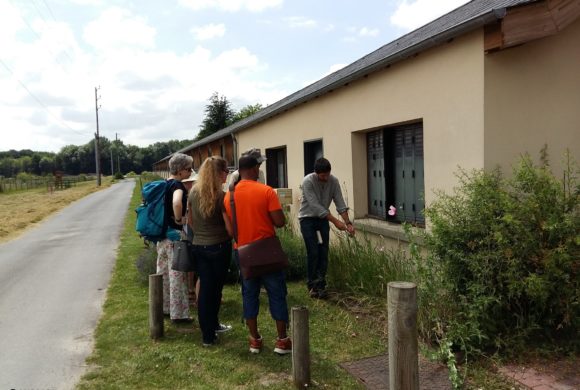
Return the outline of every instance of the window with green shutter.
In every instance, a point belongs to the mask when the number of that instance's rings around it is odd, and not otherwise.
[[[414,124],[385,128],[367,134],[368,177],[369,191],[369,215],[393,221],[413,223],[419,225],[424,225],[424,169],[423,146],[423,127],[421,122]],[[390,212],[391,206],[396,209],[396,213]]]

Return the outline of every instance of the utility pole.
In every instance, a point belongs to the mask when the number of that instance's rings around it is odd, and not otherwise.
[[[121,172],[120,165],[119,149],[119,145],[117,137],[118,135],[118,133],[115,133],[116,139],[115,138],[115,143],[117,155],[117,168],[118,172]]]
[[[96,166],[97,182],[97,186],[101,186],[101,176],[100,161],[99,138],[99,119],[98,112],[100,107],[98,103],[99,98],[97,94],[100,87],[95,87],[95,98],[96,118],[96,122],[95,145],[95,152]]]

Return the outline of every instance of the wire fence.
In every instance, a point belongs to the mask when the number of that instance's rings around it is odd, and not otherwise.
[[[78,176],[68,176],[60,178],[58,177],[37,177],[24,179],[14,178],[4,178],[0,177],[0,193],[4,193],[27,190],[45,187],[50,192],[56,190],[61,190],[73,187],[79,183],[88,181],[93,179],[92,177],[84,175]]]

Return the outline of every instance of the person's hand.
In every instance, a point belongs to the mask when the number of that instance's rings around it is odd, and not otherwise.
[[[351,223],[347,224],[346,225],[346,229],[349,235],[354,236],[355,234],[355,229],[353,224]]]
[[[338,230],[344,231],[347,230],[347,225],[343,222],[339,220],[337,220],[333,222],[335,226]]]

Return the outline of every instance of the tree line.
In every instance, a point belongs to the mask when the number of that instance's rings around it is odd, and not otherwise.
[[[0,176],[9,177],[15,177],[22,173],[44,176],[51,175],[56,171],[61,171],[69,175],[77,175],[83,173],[96,173],[95,144],[93,139],[83,145],[66,145],[58,153],[48,152],[40,152],[29,150],[12,150],[0,152]],[[126,145],[121,141],[111,141],[105,137],[99,137],[101,172],[105,175],[110,175],[119,172],[125,173],[130,172],[140,173],[147,170],[151,170],[153,163],[182,148],[191,144],[193,140],[173,140],[166,142],[158,142],[143,148],[132,145]],[[111,169],[111,151],[113,156],[113,173]]]
[[[209,99],[204,111],[205,115],[198,134],[195,139],[183,140],[172,140],[165,142],[157,142],[146,147],[141,147],[125,144],[120,140],[110,140],[103,136],[99,138],[100,161],[101,171],[104,175],[111,175],[118,172],[125,173],[132,172],[139,173],[150,170],[154,162],[158,161],[175,152],[188,146],[192,143],[205,137],[255,113],[263,107],[259,104],[249,105],[237,112],[232,109],[229,100],[215,92]],[[33,151],[28,149],[18,150],[0,151],[0,176],[7,177],[15,177],[22,173],[42,176],[51,175],[56,171],[61,171],[69,175],[77,175],[83,173],[96,173],[95,146],[94,140],[89,140],[85,145],[66,145],[57,153],[51,152]],[[113,162],[111,167],[111,154]]]

